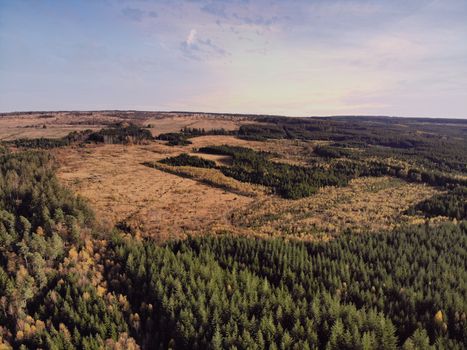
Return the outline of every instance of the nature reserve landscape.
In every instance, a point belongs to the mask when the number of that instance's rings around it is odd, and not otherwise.
[[[467,350],[467,0],[453,0],[0,0],[0,350]]]

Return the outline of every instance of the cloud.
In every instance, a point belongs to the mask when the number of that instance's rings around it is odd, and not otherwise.
[[[185,42],[189,46],[193,45],[196,39],[197,32],[196,29],[191,29],[189,33]]]
[[[151,11],[147,12],[143,10],[136,8],[127,7],[123,9],[122,10],[122,14],[129,19],[133,21],[140,22],[144,19],[144,17],[156,18],[159,16],[158,15],[155,11]]]
[[[201,11],[203,11],[212,15],[223,18],[227,18],[229,16],[227,16],[225,4],[215,2],[211,2],[201,7]]]
[[[242,23],[247,25],[262,26],[270,26],[275,24],[280,21],[281,17],[280,19],[278,16],[273,16],[268,18],[261,15],[257,15],[253,17],[249,16],[242,16],[234,12],[233,17],[234,18]]]
[[[123,9],[122,10],[122,14],[126,17],[134,21],[140,22],[142,20],[145,13],[146,12],[140,9],[127,7]]]
[[[187,36],[187,38],[180,44],[180,48],[184,56],[184,57],[195,60],[204,60],[210,57],[220,57],[227,56],[229,53],[223,48],[216,44],[209,38],[204,39],[202,38],[198,38],[198,34],[196,29],[191,29]]]
[[[232,2],[226,1],[224,2],[210,2],[200,7],[201,11],[205,12],[219,19],[230,21],[230,23],[237,23],[254,26],[271,26],[283,18],[275,15],[268,16],[269,9],[263,7],[264,4],[255,6],[254,4],[250,4],[249,1],[236,1]],[[243,15],[237,11],[243,12]],[[270,5],[274,4],[273,1]]]
[[[212,39],[207,39],[205,40],[199,40],[199,42],[201,46],[211,50],[212,52],[216,53],[221,56],[225,56],[229,53],[226,50],[219,46],[215,44],[210,40]]]

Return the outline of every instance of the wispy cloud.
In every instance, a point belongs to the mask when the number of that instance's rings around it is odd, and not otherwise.
[[[138,8],[126,7],[122,9],[122,14],[127,18],[133,21],[140,22],[146,17],[153,18],[157,18],[158,14],[154,11],[145,11]]]
[[[263,15],[259,14],[252,16],[243,16],[236,13],[233,13],[233,18],[241,22],[242,23],[249,25],[262,26],[270,26],[279,22],[281,18],[281,17],[274,15],[270,17],[264,17]]]
[[[204,40],[199,40],[200,45],[203,47],[208,49],[208,51],[215,53],[220,56],[224,56],[228,55],[228,52],[226,50],[219,46],[213,43],[211,39],[206,39]]]
[[[226,12],[226,4],[221,2],[211,2],[207,4],[206,4],[201,7],[201,11],[203,11],[212,15],[223,18],[228,18],[228,16]]]
[[[260,1],[256,4],[252,3],[249,1],[221,1],[215,2],[213,1],[201,6],[200,10],[216,18],[216,23],[220,23],[221,20],[227,22],[232,25],[268,26],[278,23],[282,19],[287,18],[278,14],[271,13],[271,9],[268,6],[280,5],[280,2],[271,1],[268,3]],[[256,11],[259,7],[261,11]]]
[[[138,22],[142,20],[145,13],[145,12],[141,10],[136,8],[127,7],[123,9],[122,10],[122,14],[126,17],[130,19]]]
[[[197,33],[196,29],[191,29],[185,41],[188,46],[193,45],[195,42]]]
[[[198,38],[198,33],[196,29],[191,29],[186,38],[180,45],[180,48],[184,56],[184,57],[195,60],[205,60],[209,58],[218,57],[222,57],[228,55],[228,52],[223,48],[216,44],[209,38],[204,39],[202,38]]]

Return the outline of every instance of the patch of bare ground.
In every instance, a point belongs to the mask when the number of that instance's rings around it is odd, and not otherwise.
[[[247,209],[234,213],[232,220],[238,226],[269,236],[286,235],[303,239],[329,239],[346,229],[351,229],[356,232],[375,232],[392,229],[398,225],[420,221],[420,218],[403,215],[404,211],[412,205],[432,196],[439,191],[431,187],[421,184],[408,183],[398,179],[387,177],[361,178],[350,181],[349,186],[340,188],[328,187],[320,189],[318,193],[310,197],[294,201],[270,197],[264,198],[251,204]]]

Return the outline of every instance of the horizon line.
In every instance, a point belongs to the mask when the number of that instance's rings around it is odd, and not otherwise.
[[[150,110],[128,109],[73,109],[65,110],[61,109],[59,110],[27,110],[1,111],[0,114],[2,116],[10,114],[11,115],[17,114],[50,113],[68,113],[72,112],[77,113],[104,112],[111,112],[154,113],[166,113],[173,114],[177,113],[184,114],[198,114],[236,116],[252,116],[296,118],[390,118],[413,119],[420,119],[463,120],[467,119],[467,116],[461,117],[451,117],[447,116],[443,117],[437,116],[408,116],[376,114],[347,114],[325,115],[304,115],[300,116],[264,113],[247,113],[225,112],[190,111],[182,110]]]

